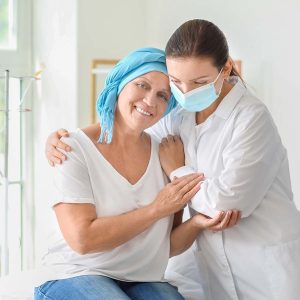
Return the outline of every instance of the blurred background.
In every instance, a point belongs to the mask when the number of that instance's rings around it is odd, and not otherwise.
[[[23,270],[32,269],[37,265],[47,244],[47,231],[52,226],[48,205],[54,196],[50,168],[44,156],[45,141],[50,132],[62,127],[71,130],[89,124],[92,114],[91,97],[95,88],[92,84],[97,74],[90,69],[94,60],[117,60],[138,47],[151,46],[163,48],[173,31],[186,20],[197,18],[210,20],[220,27],[227,37],[232,58],[241,61],[242,75],[248,85],[268,107],[274,118],[289,156],[295,204],[300,208],[300,145],[299,122],[300,99],[299,62],[300,44],[299,34],[300,22],[300,2],[296,0],[243,0],[213,0],[209,1],[199,0],[59,0],[0,0],[0,191],[0,243],[1,259],[0,272],[1,276]],[[7,80],[10,76],[7,95]],[[6,95],[10,100],[7,107]]]

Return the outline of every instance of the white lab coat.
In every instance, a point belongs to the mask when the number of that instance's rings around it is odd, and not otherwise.
[[[242,219],[239,224],[222,232],[214,233],[210,231],[205,231],[199,235],[196,242],[197,248],[195,252],[197,264],[202,274],[206,279],[206,299],[211,300],[293,300],[300,299],[300,213],[294,206],[290,180],[287,155],[272,119],[265,105],[253,96],[239,81],[220,104],[217,109],[203,124],[195,125],[195,113],[190,113],[178,108],[148,131],[159,139],[169,133],[180,135],[184,144],[186,160],[186,166],[176,170],[170,175],[179,177],[192,172],[203,172],[206,177],[200,190],[192,200],[190,206],[191,215],[200,212],[212,217],[220,210],[239,209],[242,213]]]

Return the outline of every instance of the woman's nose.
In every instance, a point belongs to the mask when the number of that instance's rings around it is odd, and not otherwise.
[[[188,85],[186,84],[181,84],[178,88],[180,89],[183,94],[184,94],[190,91],[191,90],[193,89]]]
[[[144,102],[145,103],[149,106],[154,107],[156,103],[155,101],[156,101],[155,97],[153,95],[149,94],[150,95],[146,95],[143,100]]]

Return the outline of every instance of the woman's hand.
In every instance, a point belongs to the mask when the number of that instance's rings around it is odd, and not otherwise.
[[[200,213],[192,217],[194,224],[201,229],[206,229],[210,230],[214,232],[221,231],[229,228],[237,224],[241,218],[241,212],[237,210],[229,210],[231,211],[224,212],[220,212],[213,218],[208,217]]]
[[[175,179],[170,183],[165,186],[158,194],[155,199],[151,204],[158,219],[171,215],[179,211],[184,208],[184,207],[200,189],[200,182],[203,181],[203,174],[194,173],[180,177]]]
[[[160,162],[163,169],[167,176],[170,177],[171,172],[180,167],[184,166],[185,164],[185,160],[184,149],[183,144],[179,136],[175,136],[169,135],[165,138],[163,138],[160,144],[159,151]]]
[[[65,143],[61,142],[60,138],[69,136],[69,132],[67,130],[63,129],[59,129],[59,130],[54,132],[48,136],[46,143],[45,152],[47,158],[50,165],[53,166],[56,164],[61,164],[64,160],[68,159],[67,158],[62,152],[57,149],[59,148],[65,150],[66,152],[71,151],[71,147]]]

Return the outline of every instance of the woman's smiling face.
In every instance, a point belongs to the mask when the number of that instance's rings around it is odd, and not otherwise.
[[[138,77],[126,84],[125,86],[119,95],[115,115],[115,120],[120,121],[133,130],[143,131],[143,130],[152,126],[163,116],[167,108],[169,99],[171,95],[168,76],[158,71],[153,71]]]

